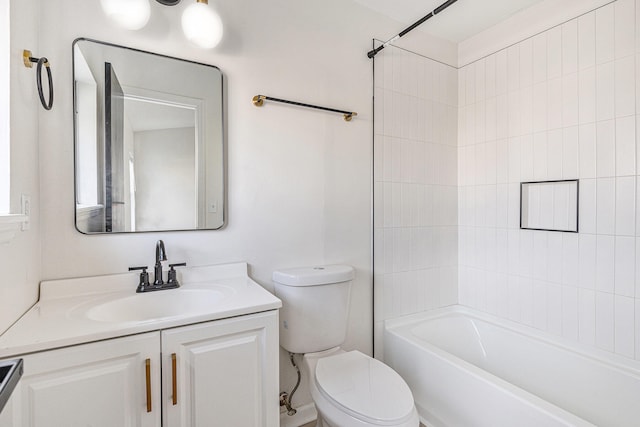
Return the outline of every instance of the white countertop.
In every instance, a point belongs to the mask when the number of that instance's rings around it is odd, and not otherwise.
[[[182,284],[181,288],[137,294],[138,274],[134,273],[59,280],[41,282],[40,300],[8,330],[0,336],[0,358],[5,358],[45,350],[151,331],[277,309],[282,306],[281,301],[248,277],[246,262],[214,266],[186,268],[178,270],[178,278]],[[224,289],[225,298],[212,306],[210,312],[194,314],[186,312],[164,318],[141,321],[96,321],[85,316],[86,308],[102,303],[135,295],[142,301],[145,296],[160,293],[168,293],[209,288]]]

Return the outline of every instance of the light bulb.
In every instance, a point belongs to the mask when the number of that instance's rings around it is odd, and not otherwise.
[[[210,49],[214,47],[221,41],[223,33],[223,24],[219,15],[208,5],[206,1],[199,0],[199,1],[188,6],[184,11],[182,17],[182,26],[184,34],[188,40],[202,48]]]
[[[101,5],[105,14],[123,28],[131,30],[138,30],[144,27],[150,19],[150,7],[149,0],[100,0]]]

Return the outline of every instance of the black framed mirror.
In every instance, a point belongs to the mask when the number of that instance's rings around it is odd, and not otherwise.
[[[223,111],[223,75],[218,67],[88,39],[80,38],[73,42],[75,174],[75,222],[77,230],[86,234],[218,229],[225,224],[225,177]]]

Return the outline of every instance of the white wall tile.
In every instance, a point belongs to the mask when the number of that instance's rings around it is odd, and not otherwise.
[[[491,55],[485,59],[485,90],[486,98],[489,99],[493,98],[497,95],[496,88],[496,55]]]
[[[533,280],[533,326],[538,329],[546,331],[547,327],[547,285],[544,281]]]
[[[548,120],[547,95],[548,97],[547,88],[547,82],[543,81],[534,85],[532,97],[532,122],[533,132],[539,132],[546,131],[548,127],[547,120]]]
[[[520,68],[519,47],[517,44],[507,48],[507,77],[508,91],[511,92],[518,90],[520,87]]]
[[[635,356],[637,360],[640,360],[640,298],[635,300],[635,332],[636,330],[635,337]]]
[[[547,75],[548,79],[553,79],[561,76],[562,72],[562,32],[561,27],[554,27],[546,32],[547,36]]]
[[[578,312],[578,289],[574,287],[564,286],[562,288],[562,335],[568,339],[578,341],[578,323],[579,319]]]
[[[485,137],[487,141],[495,141],[497,137],[497,101],[495,97],[488,99],[485,103]]]
[[[523,135],[520,139],[520,149],[521,159],[520,164],[521,168],[520,181],[525,182],[532,181],[534,176],[533,153],[533,137],[530,133],[526,135]]]
[[[597,217],[596,190],[597,188],[595,179],[583,179],[580,181],[579,208],[579,229],[580,233],[588,233],[595,234],[597,230]]]
[[[550,180],[560,179],[562,177],[563,151],[562,139],[563,135],[562,129],[557,129],[548,132],[547,137],[547,154],[548,158],[547,163],[547,178]]]
[[[562,78],[549,79],[547,86],[547,125],[549,130],[560,128],[562,124],[563,101],[562,96]]]
[[[614,295],[612,294],[601,292],[596,292],[596,345],[601,348],[613,352],[614,350],[614,338],[615,334],[614,325]]]
[[[562,271],[562,284],[567,285],[574,287],[578,286],[579,247],[578,234],[576,233],[562,233],[563,237],[563,253],[562,258],[563,262]]]
[[[615,263],[615,294],[624,296],[633,297],[635,293],[635,237],[616,236]]]
[[[596,67],[590,67],[585,69],[581,69],[578,76],[579,116],[579,122],[582,124],[594,122],[596,118]]]
[[[486,81],[485,60],[484,58],[475,62],[475,84],[476,94],[475,99],[476,103],[482,103],[486,98],[486,90],[485,85]]]
[[[519,234],[519,266],[517,270],[517,274],[521,276],[528,277],[532,277],[533,263],[533,234],[535,232],[527,230],[522,230]]]
[[[616,127],[615,136],[616,140],[615,144],[616,154],[616,176],[636,175],[636,153],[635,116],[630,116],[628,117],[620,118],[616,120]]]
[[[547,281],[559,284],[562,282],[562,253],[563,255],[562,246],[563,245],[562,238],[562,233],[550,232],[548,235],[548,268]]]
[[[520,71],[520,87],[522,88],[527,87],[532,85],[533,81],[533,44],[531,39],[527,39],[522,41],[519,45],[520,53],[519,51]]]
[[[533,55],[532,58],[532,80],[533,84],[541,83],[547,80],[547,42],[545,33],[541,33],[533,37],[532,42]]]
[[[591,12],[578,18],[578,52],[579,68],[584,69],[595,66],[595,47],[596,45],[595,12]]]
[[[562,123],[564,127],[577,125],[579,121],[578,73],[572,73],[570,74],[564,74],[562,82],[562,94],[563,98],[562,103],[563,106],[562,111]]]
[[[578,135],[578,126],[564,128],[563,133],[563,144],[562,167],[562,175],[564,179],[574,179],[578,177],[578,164],[579,158]]]
[[[496,101],[496,115],[497,119],[496,130],[496,135],[497,139],[505,139],[509,136],[508,121],[509,108],[508,103],[508,97],[505,93],[497,96]]]
[[[475,124],[474,135],[475,133],[474,139],[476,144],[485,142],[485,128],[486,124],[485,103],[483,100],[475,104],[475,110],[474,114],[475,118],[474,122]]]
[[[600,64],[603,63],[608,62],[614,59],[614,8],[612,4],[610,4],[596,10],[596,63]]]
[[[533,132],[533,87],[530,85],[525,87],[521,88],[520,93],[520,107],[521,111],[520,118],[520,133],[524,135],[529,134]]]
[[[621,296],[615,296],[615,352],[621,355],[632,358],[634,357],[635,346],[634,303],[634,299]]]
[[[515,137],[521,135],[521,117],[522,113],[521,108],[522,98],[521,98],[519,89],[511,91],[507,96],[508,108],[507,114],[508,120],[507,124],[508,128],[508,133],[509,137]]]
[[[564,75],[577,72],[578,68],[578,20],[572,20],[562,25],[562,67]]]
[[[615,113],[616,117],[630,116],[635,114],[635,59],[632,55],[615,61],[614,65],[615,81]]]
[[[597,120],[607,120],[614,117],[615,103],[615,87],[614,80],[615,76],[614,67],[614,62],[606,62],[608,63],[599,64],[596,68],[596,116]]]
[[[547,159],[548,155],[547,150],[547,132],[541,132],[533,135],[533,172],[534,180],[540,181],[547,179]],[[594,153],[595,151],[595,144],[594,146]],[[595,167],[595,160],[594,162],[594,169]]]
[[[596,282],[596,271],[597,249],[596,245],[597,239],[595,235],[589,234],[580,234],[579,237],[579,287],[586,289],[594,290]]]
[[[509,138],[508,143],[508,182],[513,183],[520,182],[521,170],[521,143],[520,138],[515,137],[513,138]]]
[[[597,235],[596,285],[596,289],[599,291],[614,293],[615,267],[615,240],[614,236],[602,235]]]
[[[640,32],[636,30],[640,27],[640,8],[638,4],[638,0],[635,0],[635,16],[636,40],[635,44],[636,49],[635,50],[636,52],[640,52]]]
[[[496,188],[497,188],[496,206],[496,226],[500,228],[508,228],[509,197],[509,188],[508,184],[498,184]]]
[[[506,94],[508,90],[508,69],[507,50],[502,50],[496,53],[496,94],[497,96]]]
[[[616,214],[615,226],[617,235],[634,236],[635,234],[635,199],[636,191],[635,187],[636,179],[632,176],[626,177],[616,178],[615,203],[615,216]]]
[[[507,224],[510,229],[518,229],[520,221],[520,191],[518,183],[512,183],[508,185],[508,213]]]
[[[596,125],[592,123],[592,124],[581,125],[579,128],[578,141],[579,139],[579,178],[594,178],[596,175]]]
[[[615,162],[616,158],[615,145],[615,124],[613,120],[608,120],[606,121],[598,122],[596,132],[596,171],[598,177],[610,177],[615,175]]]
[[[557,335],[562,335],[562,295],[561,286],[552,284],[549,284],[547,288],[547,332]]]
[[[597,234],[615,234],[615,178],[603,178],[597,180],[596,186],[597,208]]]
[[[596,313],[595,292],[591,290],[581,289],[580,288],[578,298],[578,331],[579,329],[578,338],[581,343],[589,345],[595,345]]]
[[[520,302],[520,306],[521,314],[520,318],[522,323],[529,326],[533,326],[534,318],[534,309],[533,302],[534,298],[533,281],[531,278],[525,277],[520,277],[519,280]]]
[[[615,39],[615,58],[621,58],[634,54],[635,32],[635,7],[634,0],[619,0],[614,3],[615,15],[614,37]]]
[[[533,234],[533,260],[532,268],[533,278],[542,281],[547,281],[548,259],[548,255],[547,232],[537,232]]]

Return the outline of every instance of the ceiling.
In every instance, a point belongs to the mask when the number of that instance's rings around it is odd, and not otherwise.
[[[544,0],[459,0],[442,12],[420,26],[420,30],[443,39],[458,43],[463,41],[473,36],[526,8],[530,7]],[[445,0],[353,0],[362,5],[408,26],[417,21],[445,2]],[[398,28],[398,33],[405,28]],[[396,34],[389,34],[389,39]]]

